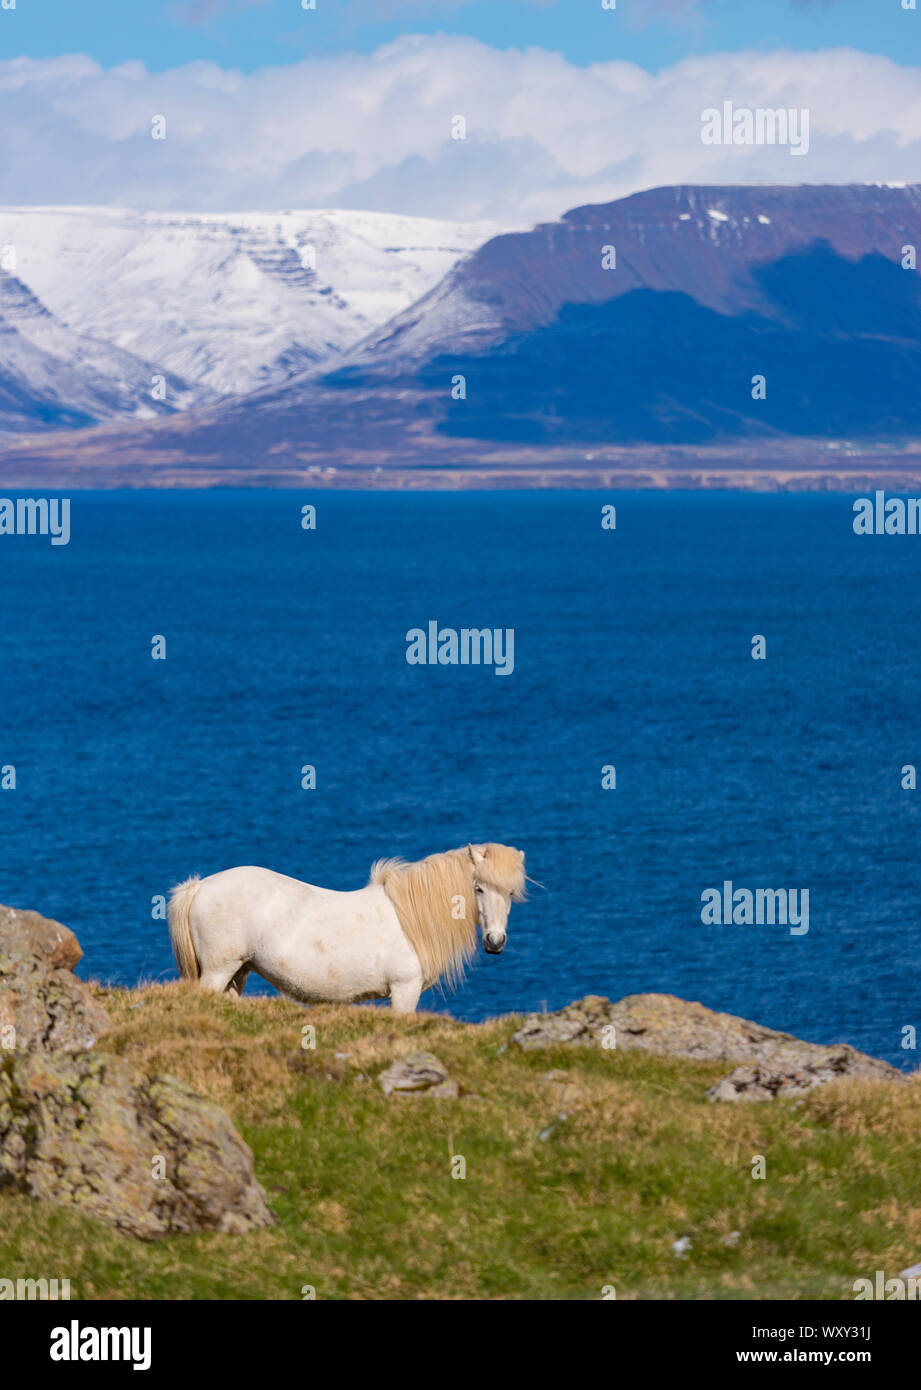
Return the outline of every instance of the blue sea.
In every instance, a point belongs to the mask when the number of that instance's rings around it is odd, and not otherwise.
[[[47,537],[0,537],[0,766],[15,766],[16,788],[0,791],[0,901],[53,916],[74,928],[86,952],[79,973],[125,984],[175,975],[165,922],[153,917],[154,901],[179,879],[248,862],[343,890],[362,885],[376,856],[416,857],[469,842],[496,839],[524,848],[536,886],[527,905],[513,906],[505,954],[478,957],[462,990],[421,1002],[469,1020],[510,1011],[557,1008],[588,993],[670,992],[821,1042],[844,1041],[910,1069],[918,1059],[901,1045],[905,1027],[921,1027],[921,792],[901,789],[901,767],[921,762],[921,537],[855,537],[850,496],[660,492],[310,493],[217,490],[72,493],[70,544],[53,547]],[[502,677],[491,666],[408,665],[406,632],[428,625],[514,629],[514,671]],[[777,925],[703,925],[700,895],[730,879],[735,887],[809,889],[809,933]],[[601,529],[602,505],[616,505],[616,530]],[[316,530],[300,526],[305,503],[317,506]],[[316,766],[317,788],[302,789],[301,767]],[[153,637],[166,638],[166,660],[151,659]],[[765,637],[766,660],[752,660],[754,636]],[[603,767],[615,767],[616,788],[602,788]]]

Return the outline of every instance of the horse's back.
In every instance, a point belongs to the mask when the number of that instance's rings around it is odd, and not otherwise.
[[[369,917],[395,922],[395,915],[383,889],[376,885],[366,885],[359,890],[342,891],[322,887],[259,866],[245,865],[221,871],[202,880],[193,903],[193,912],[200,920],[205,917],[249,922],[293,925],[302,921],[305,914],[328,923],[348,922],[357,910],[366,921],[364,909],[371,909]]]
[[[240,865],[215,873],[201,880],[202,888],[208,885],[226,887],[245,887],[252,883],[265,887],[273,888],[277,891],[294,891],[308,889],[316,891],[324,891],[309,883],[261,866],[251,865]]]
[[[206,910],[216,910],[224,914],[237,909],[249,917],[265,912],[275,915],[286,906],[295,910],[302,909],[312,900],[322,898],[330,891],[261,866],[241,865],[213,874],[201,881],[195,903],[200,913]]]
[[[192,930],[200,960],[219,974],[220,965],[248,964],[278,989],[306,1001],[341,1000],[387,995],[391,982],[418,974],[418,962],[403,933],[394,908],[382,886],[374,884],[346,892],[322,888],[261,867],[245,865],[226,870],[202,880],[190,909]]]

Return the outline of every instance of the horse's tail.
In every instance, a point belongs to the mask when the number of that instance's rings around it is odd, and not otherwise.
[[[185,979],[200,979],[201,971],[190,929],[190,908],[201,882],[200,876],[193,876],[173,888],[170,895],[168,917],[171,943],[175,959],[181,975]]]

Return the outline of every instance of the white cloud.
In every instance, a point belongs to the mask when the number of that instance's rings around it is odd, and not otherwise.
[[[202,62],[155,75],[133,62],[105,71],[86,56],[0,62],[0,114],[4,144],[4,203],[119,204],[166,210],[344,206],[521,223],[557,215],[568,207],[666,183],[913,181],[921,167],[921,70],[853,50],[728,54],[689,58],[654,76],[630,63],[608,62],[581,69],[547,50],[495,50],[470,37],[407,36],[368,55],[346,54],[242,74]],[[807,106],[811,114],[809,155],[792,159],[785,148],[703,146],[700,111],[726,100],[749,107]],[[151,139],[151,119],[166,116],[167,140]],[[466,117],[468,139],[451,140],[451,120]]]

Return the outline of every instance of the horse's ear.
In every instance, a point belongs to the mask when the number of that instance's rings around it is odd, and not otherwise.
[[[484,862],[485,856],[480,848],[468,843],[467,847],[470,858],[474,866],[479,866]]]

